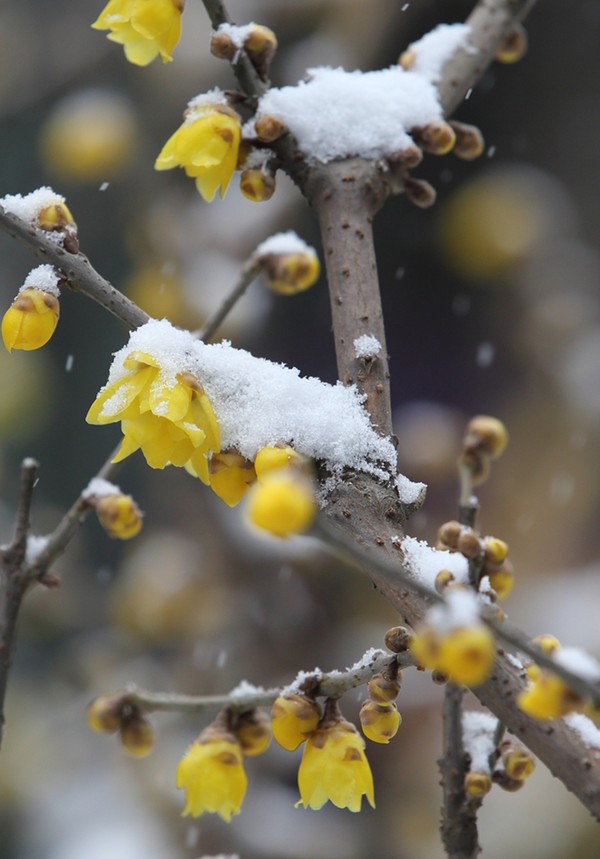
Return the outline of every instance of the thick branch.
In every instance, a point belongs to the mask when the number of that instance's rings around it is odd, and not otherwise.
[[[6,213],[0,205],[0,228],[16,239],[27,245],[43,262],[53,265],[62,272],[70,288],[85,295],[100,304],[130,328],[135,329],[149,320],[149,316],[129,299],[117,290],[94,269],[86,256],[81,253],[70,253],[50,238],[44,231],[36,229],[11,213]]]
[[[374,174],[373,163],[357,158],[318,166],[312,169],[306,190],[307,196],[319,219],[326,265],[339,377],[345,384],[356,384],[360,392],[366,395],[366,405],[375,426],[382,435],[392,434],[388,360],[373,238],[372,223],[374,215],[381,207],[386,197],[385,185],[378,174]],[[373,335],[381,345],[381,354],[368,362],[357,358],[353,340],[364,334]]]

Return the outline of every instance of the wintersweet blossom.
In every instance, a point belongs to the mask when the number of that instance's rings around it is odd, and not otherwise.
[[[164,63],[172,60],[172,53],[179,40],[181,32],[181,15],[184,5],[184,0],[110,0],[97,19],[91,26],[96,29],[111,31],[106,38],[123,45],[126,57],[131,63],[141,66],[146,66],[159,55]]]
[[[542,721],[556,719],[566,715],[575,709],[582,703],[580,698],[571,691],[563,679],[550,671],[539,669],[535,666],[536,671],[529,671],[530,681],[527,687],[522,691],[517,699],[517,706],[528,715],[535,719]]]
[[[495,655],[495,646],[493,636],[484,625],[458,627],[440,635],[434,628],[425,627],[416,634],[411,642],[410,649],[415,659],[420,666],[438,671],[445,675],[456,684],[470,686],[478,686],[487,679],[492,669]]]
[[[123,366],[128,372],[103,388],[88,412],[86,420],[94,424],[106,424],[120,421],[124,437],[120,448],[113,461],[118,462],[140,448],[150,467],[162,469],[167,465],[183,466],[205,483],[209,483],[207,455],[211,451],[218,451],[220,446],[219,427],[209,400],[196,377],[190,373],[179,373],[172,379],[162,369],[157,359],[148,353],[133,350],[123,361]]]
[[[318,727],[321,715],[319,708],[314,700],[306,695],[294,693],[278,697],[273,704],[271,713],[272,719],[272,729],[275,740],[286,750],[293,751]]]
[[[247,778],[243,765],[242,749],[234,735],[224,731],[215,731],[208,727],[190,747],[180,762],[177,769],[177,787],[186,791],[186,805],[182,815],[197,817],[206,812],[219,814],[228,823],[232,816],[240,812],[247,786]]]
[[[345,720],[341,720],[329,725],[324,725],[308,737],[298,773],[298,782],[301,798],[298,804],[318,811],[328,800],[340,808],[346,808],[354,812],[360,812],[363,794],[371,805],[375,807],[373,777],[364,750],[365,744],[354,726]]]
[[[218,188],[223,198],[237,165],[241,134],[241,127],[239,115],[227,105],[224,95],[218,89],[198,97],[189,103],[184,122],[164,145],[155,163],[155,170],[166,170],[181,166],[188,176],[195,179],[198,191],[207,202],[212,201]]]

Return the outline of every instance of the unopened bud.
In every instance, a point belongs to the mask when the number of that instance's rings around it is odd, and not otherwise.
[[[460,536],[462,531],[462,527],[459,522],[454,520],[443,523],[438,530],[438,540],[443,546],[452,549],[457,549]]]
[[[517,62],[526,54],[528,44],[527,30],[519,23],[518,23],[513,26],[496,52],[495,59],[502,63],[511,64]]]
[[[49,341],[56,328],[60,313],[58,294],[58,289],[51,291],[33,285],[35,272],[39,269],[50,269],[50,266],[40,266],[31,272],[24,285],[10,307],[3,316],[1,328],[3,340],[6,348],[10,352],[14,349],[29,351],[41,348]]]
[[[453,127],[448,123],[443,120],[438,120],[423,127],[411,129],[410,133],[416,143],[420,145],[424,150],[430,154],[439,155],[445,155],[453,149],[457,138]]]
[[[512,590],[514,585],[514,575],[511,564],[507,561],[503,567],[488,574],[490,585],[496,594],[498,599],[502,600],[508,597]]]
[[[481,156],[485,149],[485,142],[482,133],[476,126],[451,120],[450,124],[456,136],[456,141],[452,152],[460,159],[470,161],[475,159]]]
[[[416,57],[415,51],[408,49],[401,54],[398,59],[398,64],[407,71],[411,69],[414,64]]]
[[[318,278],[320,271],[319,261],[313,250],[307,247],[306,251],[287,253],[274,253],[263,256],[260,261],[269,287],[276,293],[284,295],[293,295],[307,289],[315,283]]]
[[[367,699],[362,705],[359,716],[363,732],[367,738],[374,742],[386,744],[395,736],[402,722],[402,718],[394,703],[385,705],[377,703],[371,699]]]
[[[118,693],[108,696],[100,696],[91,701],[87,708],[86,714],[88,725],[91,729],[98,732],[113,733],[117,731],[121,726],[122,712],[127,701],[127,697],[125,693]]]
[[[504,451],[508,443],[508,433],[503,423],[494,417],[480,415],[472,418],[467,425],[463,445],[464,451],[478,451],[486,454],[493,459],[498,458]]]
[[[500,750],[505,772],[509,778],[522,781],[529,777],[533,772],[535,768],[535,760],[529,751],[524,747],[519,745],[515,745],[510,741],[503,744]]]
[[[524,780],[513,779],[503,770],[495,770],[492,777],[494,783],[507,792],[516,792],[522,788],[524,784]]]
[[[444,673],[437,669],[433,669],[431,673],[431,678],[434,684],[442,686],[447,684],[449,679],[447,674]]]
[[[409,200],[414,204],[420,208],[429,208],[435,203],[436,197],[436,191],[430,183],[424,180],[416,179],[412,177],[407,177],[404,184],[405,192]]]
[[[408,649],[410,642],[412,636],[408,629],[402,626],[396,626],[391,628],[385,633],[384,640],[385,645],[391,652],[398,653],[404,652]]]
[[[399,171],[412,169],[420,164],[423,159],[423,152],[417,145],[410,145],[386,157],[391,170],[397,170]]]
[[[472,771],[466,774],[464,782],[464,787],[466,794],[470,797],[482,797],[491,791],[492,784],[492,780],[489,773]]]
[[[560,642],[556,637],[550,634],[540,634],[532,639],[532,643],[541,649],[545,653],[549,655],[560,649]]]
[[[132,497],[123,493],[100,495],[95,501],[95,510],[101,525],[110,537],[123,540],[131,539],[139,533],[142,527],[142,514],[136,503]]]
[[[459,552],[467,558],[472,560],[481,556],[483,549],[481,540],[477,534],[473,529],[464,527],[462,530],[459,538],[457,547]]]
[[[120,737],[123,748],[131,755],[137,757],[145,757],[150,754],[154,746],[155,736],[155,732],[153,727],[149,721],[135,708],[128,716],[123,719],[120,729]]]
[[[274,194],[276,187],[276,181],[273,175],[259,168],[246,169],[241,173],[240,180],[240,189],[243,195],[248,199],[254,202],[261,202],[269,200]]]
[[[234,729],[234,733],[241,747],[243,754],[247,756],[255,756],[263,753],[268,747],[272,738],[271,721],[265,712],[256,708],[240,715]]]
[[[212,55],[220,59],[231,60],[235,55],[238,49],[234,41],[228,33],[216,30],[212,35],[210,42],[210,51]]]
[[[373,676],[369,681],[367,685],[370,697],[375,703],[387,705],[395,700],[399,693],[401,682],[400,674],[395,677],[389,677],[382,673]]]
[[[304,464],[304,459],[290,445],[274,445],[263,447],[257,452],[254,463],[256,474],[259,480],[263,480],[266,475],[289,466],[294,467],[302,468]]]
[[[434,582],[434,586],[436,591],[441,594],[445,589],[449,585],[455,581],[455,576],[451,571],[444,569],[439,572],[436,576]]]
[[[268,76],[269,66],[277,48],[277,38],[272,30],[262,25],[254,25],[244,40],[244,47],[249,57],[257,71],[260,77],[265,81]]]
[[[46,231],[63,231],[68,227],[75,228],[75,223],[72,215],[65,202],[59,199],[57,202],[46,206],[37,211],[37,225],[39,229]]]
[[[287,129],[284,123],[275,116],[268,114],[264,114],[257,117],[254,124],[256,134],[259,140],[265,143],[270,143],[276,141],[286,133]]]
[[[508,544],[502,540],[497,538],[488,536],[484,538],[483,544],[484,558],[484,572],[490,572],[495,569],[499,569],[506,560],[508,553]]]
[[[306,532],[311,525],[317,512],[314,490],[310,480],[288,468],[280,470],[254,486],[248,498],[247,513],[250,522],[259,528],[265,530],[278,537],[284,537]]]

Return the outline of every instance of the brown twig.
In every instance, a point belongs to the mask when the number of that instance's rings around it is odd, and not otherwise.
[[[149,321],[149,316],[129,299],[116,289],[95,270],[86,256],[81,253],[70,253],[54,241],[43,231],[33,227],[15,215],[7,212],[0,205],[0,228],[16,239],[27,245],[42,261],[54,266],[62,272],[68,286],[75,291],[85,295],[98,303],[124,323],[127,327],[134,329]]]
[[[261,266],[251,258],[241,270],[239,279],[237,283],[225,298],[222,303],[209,318],[202,327],[191,333],[200,340],[207,342],[212,338],[228,315],[245,293],[249,286],[254,281],[261,271]]]

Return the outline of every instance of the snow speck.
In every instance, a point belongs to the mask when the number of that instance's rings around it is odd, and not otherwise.
[[[257,246],[252,257],[258,258],[271,255],[309,254],[316,257],[314,249],[310,246],[293,231],[288,231],[275,234],[271,236]]]
[[[436,83],[440,80],[444,66],[453,55],[460,49],[472,53],[478,50],[468,42],[470,27],[465,24],[440,24],[420,39],[409,45],[408,50],[415,56],[410,72],[419,74],[431,82]]]
[[[43,264],[32,269],[27,276],[23,284],[19,290],[20,293],[27,289],[32,288],[38,289],[58,297],[60,296],[60,291],[58,285],[59,279],[59,275],[56,269],[51,265],[47,264]]]
[[[243,679],[229,694],[230,701],[239,702],[259,696],[263,695],[265,691],[264,687],[254,685]]]
[[[72,370],[74,362],[74,358],[73,354],[69,354],[66,359],[65,364],[65,370],[66,372],[70,372]]]
[[[476,362],[477,366],[484,369],[488,367],[493,363],[495,355],[495,347],[491,342],[485,341],[478,345],[476,356]]]
[[[34,565],[38,557],[46,547],[50,539],[46,536],[34,535],[28,535],[26,545],[25,560],[28,565]]]
[[[400,65],[369,72],[354,71],[348,72],[341,68],[318,67],[308,70],[308,79],[296,85],[270,89],[259,101],[257,116],[274,115],[288,127],[309,163],[321,162],[326,163],[334,159],[358,156],[369,159],[378,159],[405,149],[413,144],[409,129],[424,126],[443,117],[435,86],[422,75],[405,71]]]
[[[564,722],[579,735],[587,747],[600,750],[600,731],[590,719],[581,713],[571,712],[563,718]]]
[[[24,196],[20,194],[12,195],[7,195],[0,199],[0,203],[6,212],[16,216],[33,226],[37,226],[37,217],[39,212],[49,206],[59,203],[65,203],[65,199],[62,195],[58,194],[51,188],[47,186],[43,186]]]
[[[107,181],[105,181],[100,184],[99,189],[102,192],[106,191],[109,187],[110,183]]]
[[[407,2],[406,4],[405,2],[401,8],[401,12],[403,12],[407,11],[410,6],[410,3]]]
[[[380,343],[375,336],[368,334],[364,334],[354,340],[353,343],[356,357],[359,359],[375,359],[380,353],[382,348]]]
[[[469,100],[472,94],[473,90],[472,88],[469,88],[465,94],[464,98],[465,100]]]
[[[471,771],[489,773],[491,772],[489,759],[495,750],[494,736],[498,722],[495,716],[488,713],[476,711],[465,711],[462,716],[463,742],[465,750],[471,758]]]
[[[507,652],[506,655],[507,660],[516,668],[520,671],[524,672],[525,670],[524,666],[522,662],[518,657],[513,654]]]
[[[439,550],[432,547],[428,544],[413,537],[406,537],[401,544],[405,564],[412,576],[428,587],[434,589],[435,578],[441,570],[448,570],[453,573],[456,583],[468,583],[468,561],[461,553],[444,550]]]
[[[90,481],[85,489],[81,492],[81,498],[86,499],[99,498],[105,496],[117,495],[122,494],[120,488],[116,485],[102,478],[94,477]]]
[[[489,159],[490,157],[490,159],[494,157],[496,153],[496,147],[495,145],[491,145],[488,149],[486,154]]]

